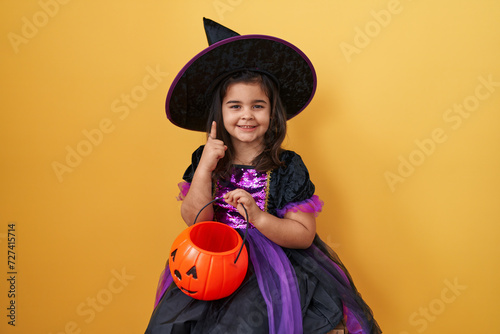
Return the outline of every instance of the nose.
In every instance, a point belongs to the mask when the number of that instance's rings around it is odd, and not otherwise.
[[[246,120],[250,120],[254,118],[252,109],[250,108],[252,107],[246,107],[242,109],[244,110],[243,111],[241,115],[241,119]]]

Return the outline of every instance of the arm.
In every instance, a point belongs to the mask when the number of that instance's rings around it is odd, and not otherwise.
[[[191,183],[189,191],[182,203],[181,208],[181,216],[188,226],[192,225],[196,216],[202,207],[212,200],[212,173],[220,159],[224,157],[227,148],[221,140],[216,139],[216,123],[213,122],[211,131]],[[199,221],[213,220],[213,207],[209,206],[202,211],[199,217]]]
[[[183,219],[188,226],[192,225],[197,214],[205,204],[211,201],[211,173],[207,177],[206,173],[197,170],[195,173],[188,193],[181,203],[181,215]],[[211,220],[213,216],[213,210],[211,205],[203,210],[198,218],[199,221]]]
[[[238,189],[228,193],[224,197],[225,201],[238,209],[239,213],[245,217],[245,212],[240,204],[244,205],[248,213],[249,221],[263,234],[269,239],[280,246],[290,248],[304,249],[309,247],[313,242],[316,232],[316,222],[314,214],[300,211],[294,212],[287,212],[283,218],[279,218],[261,210],[257,205],[255,201],[249,193],[241,189]]]

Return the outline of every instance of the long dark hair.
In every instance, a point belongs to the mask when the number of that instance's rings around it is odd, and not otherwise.
[[[243,70],[231,74],[226,77],[217,85],[213,91],[209,117],[207,124],[207,135],[210,131],[213,120],[217,122],[217,138],[223,141],[227,147],[225,155],[219,162],[214,172],[214,178],[224,178],[228,176],[235,156],[235,152],[232,143],[231,137],[224,126],[222,114],[222,102],[230,85],[236,83],[259,83],[261,88],[270,100],[271,107],[269,128],[264,136],[264,150],[253,160],[252,165],[259,171],[268,171],[283,165],[279,157],[282,150],[281,146],[285,138],[287,129],[286,114],[283,104],[279,95],[279,90],[278,85],[271,77],[266,74],[249,70]]]

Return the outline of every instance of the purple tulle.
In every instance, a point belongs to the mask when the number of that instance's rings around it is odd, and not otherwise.
[[[266,303],[269,323],[269,333],[302,333],[302,313],[300,299],[300,293],[294,268],[284,249],[267,239],[261,232],[254,228],[249,228],[247,237],[249,257],[253,267],[260,291]],[[366,334],[380,332],[380,330],[374,321],[371,312],[355,288],[347,271],[333,251],[322,251],[316,246],[325,244],[321,241],[305,250],[287,250],[292,253],[294,258],[302,258],[310,266],[320,269],[312,273],[319,279],[335,287],[342,302],[344,319],[349,333]],[[301,202],[290,203],[277,211],[277,215],[282,218],[288,212],[295,212],[299,211],[313,213],[317,216],[324,204],[316,194]],[[157,306],[165,292],[173,281],[168,264],[161,276],[157,291],[155,306]],[[177,199],[182,201],[189,191],[190,183],[182,181],[179,185],[180,193]],[[223,222],[234,228],[241,228],[247,224],[236,224],[230,220]],[[243,176],[247,175],[249,171],[244,170]],[[323,252],[330,252],[330,257]],[[238,215],[239,219],[243,221],[243,218]]]
[[[247,239],[249,246],[249,257],[254,269],[259,286],[267,307],[270,333],[272,334],[287,333],[301,333],[302,329],[302,316],[300,304],[300,294],[294,270],[282,248],[272,242],[264,236],[256,229],[249,229]],[[157,306],[165,292],[173,282],[168,263],[160,278],[156,294],[155,307]]]
[[[311,198],[301,202],[295,203],[291,203],[287,204],[284,208],[276,210],[278,217],[283,218],[286,213],[290,211],[295,212],[300,211],[305,212],[314,213],[317,218],[319,212],[321,212],[324,202],[320,200],[317,195],[313,195]]]
[[[178,185],[180,192],[177,198],[178,201],[183,201],[189,191],[190,187],[190,183],[186,182],[187,181],[183,181],[179,183],[178,184]]]
[[[267,306],[269,329],[269,333],[273,334],[286,333],[301,333],[303,328],[302,321],[302,314],[300,300],[300,293],[295,273],[289,259],[282,248],[268,240],[258,229],[253,228],[248,230],[247,240],[248,244],[249,258],[253,266],[260,290]],[[354,289],[349,278],[339,265],[333,261],[313,244],[309,249],[303,251],[309,260],[308,266],[319,269],[330,278],[331,283],[336,287],[343,304],[344,319],[349,333],[364,334],[372,333],[371,325],[367,320],[364,310],[360,303],[361,297]],[[173,282],[168,264],[161,276],[156,295],[155,308],[167,289]]]
[[[266,303],[267,307],[269,323],[269,333],[301,333],[303,328],[302,323],[302,316],[300,300],[300,294],[294,270],[288,258],[281,247],[272,242],[256,229],[249,229],[247,238],[249,245],[249,253],[261,292]]]
[[[156,308],[156,307],[161,299],[161,298],[169,286],[173,283],[173,279],[171,275],[169,265],[167,264],[164,270],[160,276],[160,279],[157,288],[154,307]]]

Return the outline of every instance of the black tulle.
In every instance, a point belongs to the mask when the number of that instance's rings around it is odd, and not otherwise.
[[[256,334],[269,333],[326,333],[336,327],[341,321],[345,321],[350,333],[369,334],[382,333],[370,309],[358,292],[347,270],[334,251],[327,246],[317,235],[312,246],[305,250],[282,248],[273,243],[254,228],[248,230],[247,248],[249,252],[250,263],[246,278],[238,290],[229,297],[214,301],[200,301],[187,296],[168,280],[169,272],[168,265],[160,283],[159,301],[153,313],[146,334],[187,333],[252,333]],[[299,155],[286,150],[281,157],[286,165],[272,172],[269,193],[269,212],[275,212],[294,202],[302,202],[314,195],[314,184],[310,181],[308,172]],[[185,181],[190,182],[198,164],[204,147],[200,147],[192,156],[192,163],[184,175]]]

